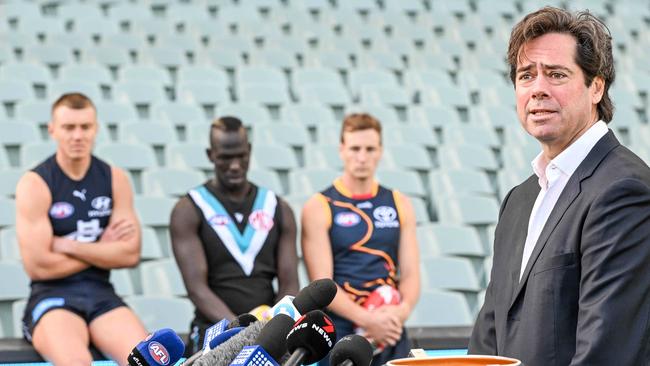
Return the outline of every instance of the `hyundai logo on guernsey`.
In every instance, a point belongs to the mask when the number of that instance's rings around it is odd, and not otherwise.
[[[91,206],[95,209],[88,211],[88,217],[103,217],[111,215],[112,211],[112,201],[110,197],[104,196],[98,196],[91,201]]]
[[[170,359],[169,354],[165,347],[161,344],[153,340],[148,346],[149,352],[151,356],[158,364],[163,365],[167,365],[170,363]]]
[[[222,226],[228,225],[230,222],[230,220],[228,216],[221,214],[216,214],[213,216],[209,218],[211,219],[208,220],[211,225]]]
[[[397,214],[396,210],[392,207],[388,206],[378,206],[373,212],[373,216],[376,220],[374,224],[376,228],[395,228],[399,227],[399,222],[395,219],[397,219]]]
[[[50,216],[56,219],[64,219],[71,216],[74,212],[74,206],[67,202],[56,202],[51,206],[50,211]]]
[[[271,230],[274,224],[273,218],[264,211],[262,210],[255,210],[250,214],[249,219],[249,224],[257,231],[265,231],[267,232]]]
[[[351,212],[341,212],[337,214],[336,215],[334,219],[334,220],[337,225],[345,227],[351,227],[357,225],[361,220],[360,216],[358,214]]]

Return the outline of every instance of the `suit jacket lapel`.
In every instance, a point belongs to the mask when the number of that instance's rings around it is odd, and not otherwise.
[[[585,159],[578,167],[567,183],[542,230],[527,265],[514,293],[510,307],[512,306],[524,288],[531,271],[544,247],[545,247],[551,234],[575,199],[577,198],[581,191],[581,182],[589,177],[604,158],[611,150],[620,144],[614,135],[611,130],[599,140],[589,153]]]

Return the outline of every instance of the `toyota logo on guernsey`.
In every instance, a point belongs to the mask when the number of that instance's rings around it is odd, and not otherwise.
[[[168,352],[165,347],[161,344],[153,340],[148,346],[149,352],[154,361],[161,365],[168,365],[170,362],[170,357]]]
[[[50,211],[50,216],[56,219],[63,219],[71,216],[74,212],[74,206],[67,202],[56,202],[51,206]]]
[[[337,225],[345,227],[351,227],[357,225],[361,220],[360,216],[358,214],[351,212],[340,212],[335,216],[334,220]]]

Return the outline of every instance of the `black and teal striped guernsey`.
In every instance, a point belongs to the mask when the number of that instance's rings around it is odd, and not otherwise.
[[[333,280],[353,297],[357,303],[362,304],[366,297],[378,286],[386,284],[397,287],[398,252],[400,240],[401,219],[399,205],[398,192],[376,184],[369,194],[361,196],[355,196],[349,193],[338,178],[330,187],[321,192],[319,196],[326,204],[327,214],[330,219],[329,235],[332,249],[333,263]]]

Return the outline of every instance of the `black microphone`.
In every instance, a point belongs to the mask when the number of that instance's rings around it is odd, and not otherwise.
[[[313,281],[301,290],[294,299],[293,303],[297,310],[303,315],[313,310],[325,308],[332,302],[337,292],[337,285],[333,280],[326,278]]]
[[[243,313],[243,314],[238,315],[233,321],[228,324],[227,329],[230,329],[240,327],[246,327],[255,322],[258,321],[257,317],[251,314],[247,313]]]
[[[234,359],[230,365],[232,366],[243,365],[277,365],[279,359],[287,352],[286,337],[294,323],[293,319],[287,315],[283,314],[279,314],[272,319],[267,324],[261,331],[253,346],[245,346]]]
[[[264,332],[270,332],[274,337],[279,338],[284,342],[285,335],[294,323],[292,318],[284,314],[280,314],[267,322],[260,321],[253,323],[237,334],[198,359],[194,365],[199,366],[225,366],[231,363],[244,347],[255,345],[263,330],[270,326],[270,329]],[[284,327],[287,329],[280,337],[277,334],[282,332],[278,330]]]
[[[302,316],[295,324],[287,336],[287,347],[291,355],[284,365],[289,366],[308,365],[319,361],[325,357],[332,348],[336,337],[336,332],[332,321],[325,313],[320,310],[313,310]]]
[[[342,337],[334,346],[330,354],[330,366],[369,366],[372,361],[373,355],[373,348],[369,341],[365,337],[355,334]]]
[[[137,344],[130,353],[127,359],[128,365],[133,366],[145,366],[168,365],[174,365],[183,355],[185,347],[183,342],[177,334],[171,329],[167,328],[163,328],[149,335],[142,341]]]

